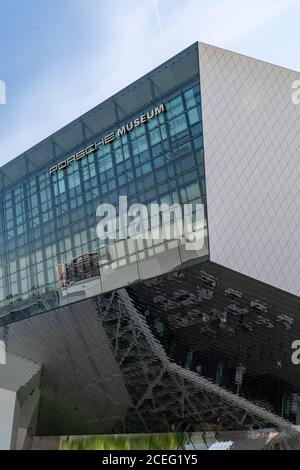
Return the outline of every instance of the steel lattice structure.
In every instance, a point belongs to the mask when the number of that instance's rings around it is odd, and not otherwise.
[[[123,289],[112,294],[108,297],[96,300],[98,315],[110,340],[114,356],[121,370],[127,388],[132,399],[132,408],[128,411],[126,419],[116,426],[115,432],[126,432],[133,428],[141,432],[185,431],[200,430],[211,431],[255,429],[268,426],[280,428],[292,433],[298,431],[289,422],[250,402],[220,387],[214,383],[170,361],[159,341],[154,337],[144,317],[136,308],[127,291]]]

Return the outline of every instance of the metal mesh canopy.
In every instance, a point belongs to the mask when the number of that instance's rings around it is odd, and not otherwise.
[[[288,357],[279,369],[276,349],[275,357],[264,356],[265,360],[258,365],[258,350],[253,348],[254,357],[245,358],[241,350],[239,357],[235,355],[241,341],[247,347],[260,341],[267,343],[270,328],[256,322],[259,312],[250,307],[247,320],[253,327],[252,331],[242,328],[245,312],[238,315],[227,308],[236,301],[224,294],[223,286],[243,290],[243,298],[236,303],[245,310],[251,294],[259,295],[260,302],[268,302],[269,288],[249,280],[210,263],[204,263],[142,283],[127,289],[123,289],[3,327],[0,333],[6,337],[8,352],[22,356],[43,366],[42,394],[37,435],[63,435],[112,433],[188,431],[210,431],[214,432],[248,430],[275,427],[290,433],[296,432],[293,422],[293,412],[286,416],[276,409],[277,397],[298,392],[297,374],[290,375]],[[289,330],[277,322],[272,331],[272,339],[282,341],[287,349],[291,338],[299,330],[296,321]],[[289,315],[293,315],[294,298],[278,291],[277,300],[287,308]],[[234,363],[245,368],[241,383],[237,388]],[[251,384],[257,385],[261,380],[260,397],[253,398]],[[226,324],[220,321],[221,302],[228,314]],[[277,313],[269,303],[269,322]],[[221,352],[223,356],[223,375],[219,366]],[[162,295],[161,290],[168,296],[167,301],[156,298]],[[217,280],[214,286],[207,286],[208,279],[213,285],[213,277]],[[190,316],[188,312],[199,308],[198,313]],[[177,323],[179,311],[184,324]],[[213,293],[205,298],[200,297],[209,291]],[[272,396],[272,386],[277,392]],[[191,295],[198,290],[198,297]],[[204,278],[203,272],[210,277]]]
[[[128,290],[136,309],[142,312],[156,337],[164,347],[172,361],[193,372],[218,384],[223,388],[294,422],[298,422],[300,381],[298,369],[292,362],[292,342],[299,338],[300,326],[298,318],[299,298],[210,262],[206,262],[183,270],[151,280]]]
[[[153,335],[144,317],[138,313],[126,290],[122,290],[112,295],[104,309],[102,303],[98,301],[98,310],[115,351],[115,357],[123,373],[124,380],[134,403],[133,413],[128,414],[129,426],[139,427],[139,431],[145,430],[159,432],[171,429],[176,431],[202,429],[218,431],[223,430],[251,429],[268,425],[273,425],[292,430],[291,424],[266,410],[228,391],[202,376],[184,368],[170,360],[161,344]]]

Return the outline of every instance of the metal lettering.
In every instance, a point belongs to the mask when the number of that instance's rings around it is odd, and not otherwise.
[[[99,147],[100,147],[104,145],[104,139],[102,138],[99,142],[95,144],[96,151]]]
[[[96,149],[96,144],[94,144],[90,145],[89,147],[87,147],[85,151],[86,155],[90,155],[89,154],[94,152]]]
[[[80,151],[76,154],[76,159],[77,161],[82,159],[82,158],[86,156],[85,151],[85,149],[84,149]]]
[[[75,161],[76,157],[75,159],[75,155],[73,155],[67,159],[67,163],[68,165]]]
[[[65,160],[61,162],[58,164],[58,170],[61,170],[66,168],[67,166],[67,161]]]
[[[115,139],[115,132],[114,132],[110,134],[105,137],[104,140],[105,144],[107,144],[113,142]]]
[[[120,137],[124,135],[125,133],[126,135],[126,129],[124,125],[123,127],[119,128],[117,132],[118,137]]]
[[[132,122],[128,123],[130,124],[126,124],[126,128],[127,132],[128,132],[132,131],[134,127],[134,123]]]
[[[51,175],[55,174],[58,170],[58,166],[56,165],[50,168],[50,173]]]
[[[107,135],[98,142],[90,145],[84,149],[80,150],[79,152],[74,155],[70,156],[69,158],[50,168],[49,172],[52,175],[56,174],[58,171],[63,170],[76,161],[78,161],[92,153],[98,150],[101,146],[109,144],[113,142],[116,138],[120,138],[127,133],[132,131],[135,128],[141,125],[146,123],[156,116],[160,115],[166,111],[165,105],[161,103],[161,105],[151,109],[151,110],[132,121],[124,125],[115,131]]]
[[[155,112],[153,108],[152,110],[147,113],[147,120],[151,120],[155,115]]]
[[[155,107],[155,114],[156,116],[164,112],[165,112],[165,106],[166,105],[162,104],[158,107]]]

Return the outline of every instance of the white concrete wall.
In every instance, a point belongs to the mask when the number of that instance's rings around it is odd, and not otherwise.
[[[199,50],[203,113],[206,177],[208,205],[208,223],[211,260],[289,292],[300,295],[300,105],[294,105],[291,98],[293,81],[300,78],[299,73],[200,43]]]

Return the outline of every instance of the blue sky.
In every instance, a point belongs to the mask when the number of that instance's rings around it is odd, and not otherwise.
[[[193,42],[199,40],[300,71],[300,0],[125,0],[4,0],[0,1],[0,80],[5,80],[7,92],[7,103],[0,106],[0,164],[7,162],[136,79]]]

